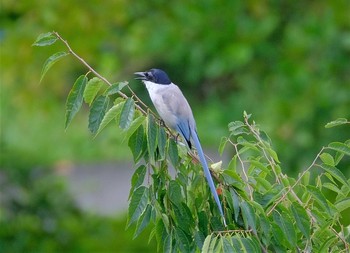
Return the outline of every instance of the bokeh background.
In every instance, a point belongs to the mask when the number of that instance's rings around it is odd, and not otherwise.
[[[270,136],[282,162],[283,172],[295,176],[311,162],[322,146],[332,141],[345,141],[349,136],[349,127],[345,126],[329,129],[323,128],[326,123],[340,117],[350,118],[350,4],[349,0],[289,1],[232,0],[174,1],[102,1],[90,0],[84,1],[2,0],[0,9],[1,77],[1,151],[0,184],[1,188],[0,247],[5,252],[61,252],[65,250],[72,252],[155,252],[154,243],[147,244],[149,230],[138,239],[132,240],[132,230],[125,231],[126,218],[124,211],[106,213],[82,208],[74,193],[85,187],[80,180],[97,177],[104,167],[112,167],[112,171],[134,171],[130,162],[131,155],[116,126],[110,126],[94,140],[87,128],[87,107],[80,113],[65,133],[64,128],[65,99],[75,79],[87,71],[73,57],[67,57],[56,64],[39,84],[41,68],[45,60],[54,53],[66,49],[59,43],[43,49],[30,46],[39,34],[55,30],[67,40],[73,49],[111,82],[128,80],[136,93],[147,103],[151,104],[144,87],[133,79],[132,73],[155,67],[165,69],[173,81],[180,86],[193,108],[202,142],[207,150],[216,150],[221,138],[227,134],[227,123],[242,119],[243,110],[253,114],[253,118]],[[129,191],[119,189],[119,173],[106,175],[106,183],[126,199]],[[350,168],[346,164],[341,169],[348,178]],[[103,206],[109,203],[97,203]]]

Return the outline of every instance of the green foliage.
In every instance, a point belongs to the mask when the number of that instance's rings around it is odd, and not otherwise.
[[[114,100],[114,104],[109,110],[105,100],[111,96],[107,94],[96,97],[90,106],[90,114],[94,120],[89,121],[93,126],[93,133],[99,133],[101,126],[115,119],[121,130],[128,135],[128,144],[137,164],[141,159],[145,164],[138,167],[132,177],[127,227],[136,224],[134,237],[138,236],[149,225],[152,229],[150,239],[155,236],[159,251],[175,251],[188,252],[202,250],[202,252],[249,252],[324,251],[345,252],[349,250],[350,230],[349,224],[343,224],[344,216],[350,205],[350,182],[339,169],[350,155],[350,140],[343,142],[332,142],[321,149],[309,167],[305,169],[295,178],[283,173],[283,169],[277,153],[274,149],[270,137],[251,119],[251,115],[244,113],[244,121],[235,121],[228,124],[229,135],[221,140],[219,151],[229,150],[234,156],[226,166],[220,161],[212,165],[212,173],[218,184],[218,191],[222,200],[228,227],[223,226],[220,215],[212,198],[195,154],[188,153],[185,145],[176,144],[171,133],[163,128],[158,118],[154,116],[129,87],[132,93],[131,98],[118,90],[120,97]],[[80,75],[68,96],[67,113],[75,112],[69,118],[68,124],[80,107],[88,78]],[[326,125],[330,127],[346,124],[347,120],[340,119]],[[336,193],[335,199],[327,197],[328,189]],[[173,178],[169,171],[171,164],[175,169],[176,174]],[[90,66],[83,62],[88,69],[98,75]]]

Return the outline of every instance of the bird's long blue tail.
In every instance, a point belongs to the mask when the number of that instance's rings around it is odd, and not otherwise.
[[[203,168],[206,178],[213,196],[215,200],[221,214],[225,227],[227,226],[220,200],[219,199],[212,177],[210,173],[209,168],[206,161],[198,136],[195,130],[192,130],[192,133],[191,133],[193,141],[198,153],[199,158]]]

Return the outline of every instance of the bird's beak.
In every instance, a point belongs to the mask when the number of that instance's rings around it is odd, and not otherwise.
[[[136,77],[135,78],[135,79],[140,80],[146,80],[145,72],[135,72],[134,75],[138,76]]]

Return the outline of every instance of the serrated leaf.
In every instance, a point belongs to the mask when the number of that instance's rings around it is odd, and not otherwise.
[[[120,113],[123,106],[125,102],[123,101],[117,104],[116,104],[109,109],[105,114],[99,126],[97,132],[96,130],[96,135],[98,135],[113,119],[117,118],[117,117]]]
[[[296,243],[297,240],[295,231],[292,220],[291,220],[289,216],[285,213],[280,214],[279,212],[275,211],[273,214],[274,221],[275,221],[282,231],[284,236],[286,239],[286,241],[290,246],[295,247]]]
[[[230,189],[230,192],[232,196],[233,202],[234,218],[237,223],[240,209],[240,202],[238,196],[235,191],[236,190]]]
[[[217,244],[218,236],[215,236],[211,238],[210,246],[207,252],[209,253],[214,252],[218,252],[216,251],[215,250]]]
[[[319,189],[318,190],[315,186],[309,185],[307,186],[306,186],[309,191],[314,198],[314,199],[323,209],[325,211],[330,215],[331,215],[331,212],[328,204],[326,199],[322,193],[321,193]]]
[[[140,165],[135,171],[132,177],[131,182],[131,187],[129,197],[131,196],[135,188],[137,188],[142,185],[143,182],[146,174],[147,169],[145,165]]]
[[[305,237],[308,239],[310,239],[310,230],[311,226],[309,217],[308,217],[307,213],[303,207],[296,203],[293,203],[291,206],[291,210],[295,221],[297,226]]]
[[[343,184],[343,185],[347,185],[345,186],[349,187],[349,185],[346,178],[342,172],[338,169],[335,167],[325,164],[321,164],[321,167],[326,171],[333,177]]]
[[[266,149],[267,151],[274,160],[278,163],[280,163],[277,153],[271,148],[268,148]]]
[[[137,220],[139,219],[143,212],[144,212],[148,202],[148,193],[149,193],[148,189],[144,186],[140,186],[140,187],[136,189],[134,193],[132,194],[128,210],[128,223],[127,228]]]
[[[51,32],[47,32],[49,33],[43,33],[38,36],[36,40],[32,45],[33,46],[46,46],[54,44],[57,40],[58,38]]]
[[[341,125],[349,123],[348,122],[346,118],[339,118],[335,120],[330,122],[325,125],[326,128],[330,128]]]
[[[174,180],[172,180],[169,182],[169,186],[168,195],[170,201],[177,206],[180,206],[180,204],[183,198],[181,192],[181,188],[178,182]]]
[[[144,151],[144,144],[145,138],[144,129],[142,125],[140,125],[140,126],[129,139],[128,144],[129,148],[130,148],[133,155],[134,161],[136,163],[138,162],[142,155]]]
[[[325,182],[322,186],[332,191],[333,191],[339,195],[344,197],[345,196],[344,194],[335,184],[326,182],[326,184]]]
[[[104,94],[107,96],[113,95],[117,93],[127,85],[128,85],[128,82],[124,81],[125,82],[120,82],[112,84],[105,92]]]
[[[173,139],[169,139],[168,144],[168,153],[170,161],[175,168],[177,167],[179,159],[179,156],[177,146],[174,140]]]
[[[91,108],[90,109],[89,119],[89,123],[88,127],[91,132],[91,133],[95,134],[97,132],[104,117],[109,104],[109,97],[101,96],[99,96],[92,104]]]
[[[258,242],[252,238],[241,238],[241,243],[243,252],[247,252],[248,253],[252,252],[257,253],[261,252],[261,249]]]
[[[190,243],[189,239],[183,231],[179,228],[175,228],[175,236],[177,244],[178,245],[181,252],[191,252],[190,247]]]
[[[245,128],[245,124],[243,122],[239,121],[233,121],[235,122],[230,122],[228,125],[229,131],[234,135],[239,135],[244,133],[248,133],[248,132]]]
[[[271,170],[266,167],[268,166],[261,163],[262,162],[252,159],[248,161],[250,162],[250,164],[254,166],[254,167],[259,169],[267,174],[270,174],[271,172]]]
[[[333,142],[329,144],[328,147],[332,149],[342,153],[346,155],[350,156],[350,149],[349,145],[343,144],[345,143],[337,142]]]
[[[147,144],[149,155],[152,159],[154,159],[154,155],[156,150],[157,144],[158,127],[155,122],[154,118],[152,114],[148,114],[147,121]]]
[[[320,156],[320,158],[322,161],[324,163],[331,166],[335,166],[334,158],[328,153],[324,152],[326,153],[322,153]]]
[[[166,133],[163,127],[159,127],[158,138],[158,147],[160,160],[164,160],[165,159],[166,143]]]
[[[97,94],[103,85],[103,81],[99,78],[97,77],[93,77],[93,78],[89,80],[84,91],[83,98],[84,96],[84,100],[87,104],[91,105]]]
[[[163,248],[163,252],[167,253],[171,253],[173,252],[173,248],[172,245],[173,247],[172,240],[173,242],[172,233],[171,233],[169,234],[165,237]]]
[[[83,75],[81,75],[75,82],[71,90],[68,95],[66,102],[66,111],[65,128],[66,130],[68,126],[76,114],[80,109],[83,101],[83,94],[87,81],[87,77]]]
[[[237,252],[241,253],[243,251],[244,253],[243,248],[241,242],[241,238],[237,236],[232,236],[231,239],[234,250],[234,252]]]
[[[152,209],[151,205],[148,204],[145,210],[141,216],[137,223],[135,232],[133,238],[134,239],[145,229],[150,222],[151,218],[151,213]]]
[[[345,210],[350,208],[350,198],[345,198],[343,199],[342,199],[338,201],[335,204],[336,209],[337,207],[338,212],[343,212]]]
[[[209,248],[211,243],[212,235],[213,234],[211,234],[207,236],[204,241],[202,249],[202,253],[206,253],[209,252]]]
[[[194,235],[194,240],[197,246],[197,248],[202,249],[204,242],[205,238],[204,234],[200,231],[196,231]]]
[[[228,138],[226,137],[222,137],[220,143],[219,148],[218,152],[219,151],[220,156],[222,155],[225,149],[226,145],[228,141]]]
[[[245,228],[246,229],[252,229],[256,234],[256,218],[255,213],[253,209],[250,204],[245,201],[242,201],[241,204],[241,209],[244,222]]]
[[[142,115],[141,115],[135,119],[131,122],[130,126],[127,130],[126,139],[128,140],[132,135],[139,127],[145,120],[146,118]]]
[[[221,237],[221,240],[220,241],[222,245],[223,252],[226,253],[230,253],[234,252],[234,250],[233,246],[229,240],[225,237]]]
[[[47,72],[53,65],[55,63],[59,60],[65,56],[69,55],[69,53],[62,51],[54,54],[47,59],[44,64],[41,73],[40,82],[41,82]]]
[[[198,214],[198,225],[199,231],[200,231],[205,235],[209,234],[208,233],[208,223],[209,225],[208,218],[208,214],[204,211],[199,211]]]
[[[128,98],[125,102],[125,103],[122,109],[120,116],[119,124],[120,128],[125,129],[129,128],[133,119],[135,110],[135,103],[133,99],[132,98]]]

